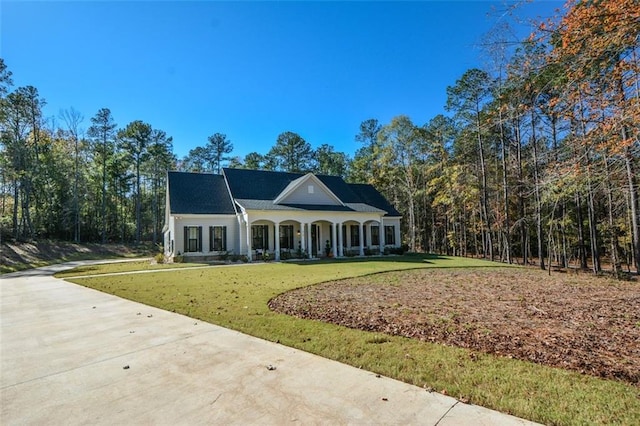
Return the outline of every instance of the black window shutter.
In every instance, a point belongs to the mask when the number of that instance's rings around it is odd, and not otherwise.
[[[198,243],[197,241],[198,252],[201,252],[202,250],[202,228],[200,225],[198,228]]]
[[[188,252],[188,243],[189,245],[188,236],[188,227],[186,226],[184,226],[184,251],[182,252]]]
[[[223,232],[223,237],[222,235],[223,241],[223,245],[222,250],[225,251],[227,250],[227,228],[225,225],[223,228],[222,226]]]

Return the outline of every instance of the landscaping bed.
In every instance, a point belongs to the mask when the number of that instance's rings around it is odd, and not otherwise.
[[[550,276],[540,271],[518,268],[436,270],[430,269],[391,272],[357,278],[334,281],[290,291],[269,301],[270,308],[278,312],[307,319],[314,319],[363,330],[379,332],[464,348],[576,371],[603,378],[620,380],[640,387],[640,284],[636,281],[620,281],[579,273],[555,273]]]

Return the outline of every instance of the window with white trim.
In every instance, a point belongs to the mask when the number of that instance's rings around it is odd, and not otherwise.
[[[193,252],[202,252],[202,226],[184,226],[184,253]]]
[[[209,251],[227,251],[227,226],[209,226],[210,238],[210,246]]]
[[[385,228],[385,244],[388,245],[394,245],[396,244],[395,239],[395,226],[393,225],[387,225],[383,228]]]
[[[369,229],[371,229],[371,244],[375,246],[380,244],[379,231],[379,226],[373,226]]]

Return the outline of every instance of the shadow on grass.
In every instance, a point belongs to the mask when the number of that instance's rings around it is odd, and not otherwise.
[[[439,267],[473,268],[486,267],[514,266],[481,259],[447,256],[428,253],[408,253],[403,255],[389,255],[346,257],[337,259],[333,258],[310,259],[304,260],[287,260],[286,263],[304,266],[322,264],[362,263],[367,262],[412,263],[420,265],[429,264]],[[474,262],[467,266],[466,262]]]

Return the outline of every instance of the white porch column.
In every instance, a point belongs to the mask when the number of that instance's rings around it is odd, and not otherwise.
[[[247,257],[249,262],[253,261],[252,260],[252,239],[251,226],[247,216],[246,224],[246,228],[247,252]]]
[[[307,257],[311,259],[313,257],[312,254],[313,239],[312,238],[312,230],[313,224],[309,222],[308,227],[309,225],[307,244]]]
[[[332,222],[331,227],[332,248],[333,255],[334,257],[338,257],[338,252],[337,235],[336,228],[337,224]]]
[[[275,239],[274,243],[275,247],[275,260],[278,261],[280,260],[280,237],[279,226],[279,222],[275,222],[274,229],[275,227],[274,234],[274,239]]]
[[[338,236],[338,255],[339,257],[343,257],[344,253],[343,252],[343,238],[344,238],[342,230],[342,223],[338,222],[336,225],[338,229],[337,228]]]
[[[237,215],[238,227],[238,245],[237,254],[241,255],[242,253],[242,239],[243,223],[241,215]]]
[[[305,233],[306,224],[304,223],[300,223],[300,247],[303,252],[306,248],[306,231]]]
[[[380,218],[379,231],[379,241],[380,253],[384,255],[385,239],[384,226],[383,221],[383,217]]]
[[[360,222],[359,225],[359,252],[360,256],[364,256],[364,228],[363,223]]]

